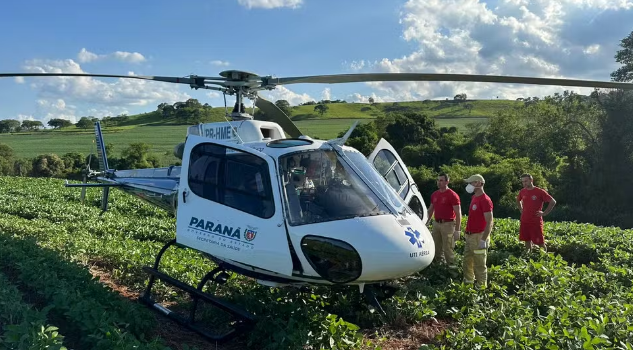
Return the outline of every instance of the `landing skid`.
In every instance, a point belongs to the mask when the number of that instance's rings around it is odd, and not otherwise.
[[[199,334],[210,341],[217,342],[222,342],[227,341],[236,336],[252,329],[256,321],[255,316],[233,304],[202,291],[206,283],[211,280],[221,284],[225,283],[228,276],[221,267],[215,269],[206,274],[196,288],[175,279],[158,270],[160,260],[167,249],[174,244],[177,247],[183,248],[183,246],[177,245],[175,238],[162,247],[155,261],[153,268],[144,266],[143,270],[150,274],[150,279],[144,294],[138,299],[142,302],[155,309],[181,325]],[[193,304],[189,313],[189,317],[184,317],[172,311],[158,303],[151,298],[151,290],[157,278],[164,282],[189,293],[193,300]],[[231,330],[221,334],[211,333],[200,327],[195,321],[195,317],[199,301],[203,301],[212,305],[232,315],[237,321]]]
[[[398,287],[394,285],[386,284],[379,284],[377,285],[369,285],[364,287],[362,293],[372,312],[376,310],[380,312],[382,315],[386,315],[386,313],[382,307],[380,302],[392,297],[397,291]]]

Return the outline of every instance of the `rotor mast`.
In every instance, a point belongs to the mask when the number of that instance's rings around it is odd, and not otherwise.
[[[244,102],[244,98],[257,99],[257,88],[260,83],[261,78],[256,74],[244,71],[228,70],[220,73],[220,76],[226,79],[224,84],[227,88],[226,94],[227,93],[231,95],[236,94],[236,101],[233,109],[230,115],[233,120],[254,120],[253,116],[246,112]]]

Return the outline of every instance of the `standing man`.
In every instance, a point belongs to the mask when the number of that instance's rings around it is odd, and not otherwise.
[[[533,179],[531,175],[526,173],[521,176],[523,188],[519,193],[517,197],[517,203],[521,212],[519,240],[525,242],[526,249],[530,250],[533,243],[547,251],[544,240],[543,227],[543,217],[549,214],[553,209],[556,204],[555,199],[546,191],[538,187],[533,185]],[[547,207],[544,212],[541,210],[544,202],[548,203]]]
[[[475,283],[476,288],[487,287],[487,250],[490,244],[490,236],[493,226],[493,204],[490,198],[485,193],[483,188],[485,181],[483,177],[479,174],[475,174],[464,180],[467,184],[466,191],[473,194],[470,205],[465,235],[466,241],[463,264],[464,282],[470,284]]]
[[[439,174],[437,181],[438,188],[431,196],[431,204],[428,210],[428,218],[434,217],[432,235],[435,245],[435,260],[441,262],[445,261],[449,266],[453,266],[454,262],[454,250],[455,241],[459,240],[461,228],[461,215],[460,198],[452,189],[448,188],[449,178],[448,174]]]

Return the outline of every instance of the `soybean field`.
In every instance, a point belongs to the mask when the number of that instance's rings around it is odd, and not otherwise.
[[[223,349],[633,349],[633,230],[564,222],[546,222],[545,231],[550,251],[525,252],[518,238],[518,220],[498,218],[495,222],[488,262],[489,287],[483,291],[461,284],[461,258],[465,241],[457,242],[458,269],[433,265],[420,273],[396,281],[401,287],[394,297],[383,302],[387,317],[369,312],[356,288],[313,288],[308,291],[264,287],[249,279],[234,274],[224,286],[208,285],[207,290],[242,306],[257,316],[258,322],[254,329],[242,337],[216,347]],[[64,180],[48,178],[0,177],[0,349],[194,349],[217,348],[138,302],[148,279],[141,267],[152,265],[160,248],[175,236],[175,220],[166,213],[117,190],[111,191],[109,210],[100,217],[101,189],[87,189],[86,204],[79,203],[80,189],[63,187]],[[161,270],[193,286],[215,265],[192,250],[170,249],[161,261]],[[157,281],[155,298],[175,310],[187,305],[189,297]],[[222,316],[208,310],[200,316],[212,323]]]

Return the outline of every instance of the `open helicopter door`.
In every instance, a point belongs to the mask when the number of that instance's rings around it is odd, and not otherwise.
[[[422,220],[425,225],[427,221],[427,209],[424,201],[409,171],[399,155],[390,143],[383,138],[381,138],[377,145],[368,158],[368,159],[402,199]]]
[[[275,163],[271,157],[254,149],[239,144],[216,142],[203,137],[189,135],[185,144],[182,162],[180,189],[178,197],[176,243],[205,252],[214,257],[228,262],[233,261],[290,276],[292,272],[292,263],[282,211],[281,198]]]

